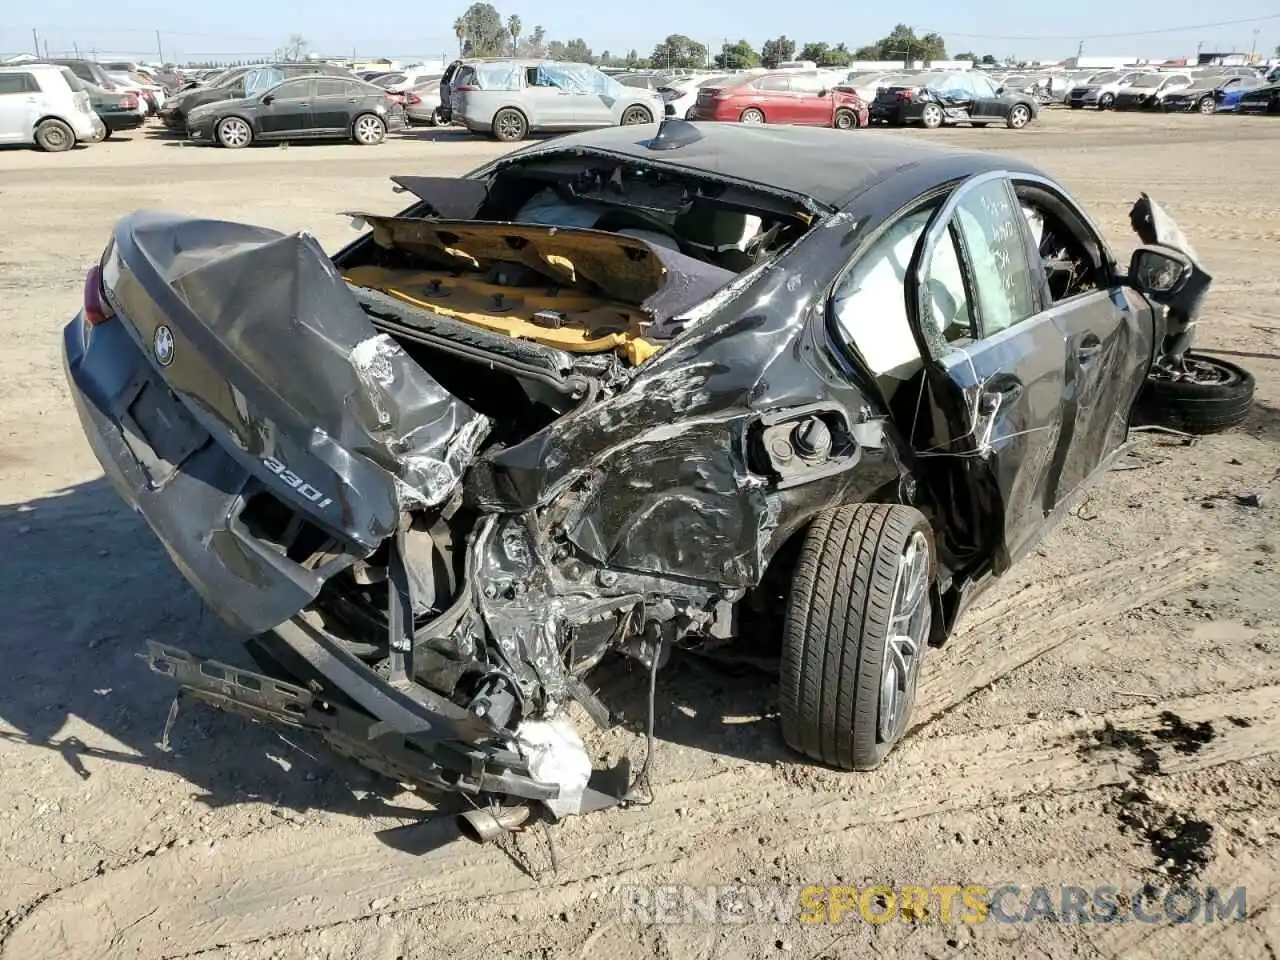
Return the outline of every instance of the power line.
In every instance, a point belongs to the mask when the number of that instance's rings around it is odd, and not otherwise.
[[[1280,19],[1280,13],[1258,17],[1134,31],[1099,34],[1041,35],[1000,35],[978,34],[947,30],[933,31],[948,37],[971,39],[1015,41],[1056,41],[1079,40],[1100,40],[1177,33],[1206,29],[1256,23]]]

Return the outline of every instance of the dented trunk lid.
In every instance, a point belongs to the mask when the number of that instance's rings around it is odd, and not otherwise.
[[[446,391],[387,336],[376,331],[315,239],[306,233],[289,234],[236,223],[140,212],[120,220],[102,264],[105,296],[150,361],[156,375],[211,438],[281,500],[322,529],[368,554],[396,529],[402,511],[415,505],[434,506],[449,499],[489,428],[489,420]],[[166,543],[171,553],[199,546]]]

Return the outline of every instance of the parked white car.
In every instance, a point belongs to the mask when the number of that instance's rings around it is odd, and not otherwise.
[[[1107,71],[1094,76],[1087,84],[1081,84],[1072,88],[1067,97],[1067,103],[1072,108],[1096,107],[1098,109],[1109,109],[1113,106],[1117,94],[1138,79],[1154,72],[1149,70]]]
[[[0,67],[0,144],[33,144],[47,152],[69,151],[77,142],[94,142],[102,140],[107,132],[104,123],[93,110],[88,93],[72,89],[66,68],[50,64],[33,63],[25,66]]]
[[[713,85],[724,80],[727,75],[672,78],[664,85],[657,88],[655,92],[664,100],[664,116],[687,120],[696,102],[699,88],[706,85]]]
[[[381,75],[371,82],[378,86],[382,87],[391,93],[402,93],[434,80],[438,82],[443,73],[443,68],[416,68]]]

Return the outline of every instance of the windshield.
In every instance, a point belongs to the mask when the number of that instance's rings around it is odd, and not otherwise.
[[[1158,75],[1141,76],[1132,82],[1131,86],[1138,88],[1153,88],[1158,87],[1164,83],[1168,78]]]
[[[283,71],[276,69],[257,69],[248,71],[244,78],[244,97],[250,97],[257,93],[265,91],[281,83],[285,79]]]
[[[1121,78],[1122,74],[1118,72],[1106,72],[1094,76],[1090,82],[1096,84],[1104,84],[1117,81]]]

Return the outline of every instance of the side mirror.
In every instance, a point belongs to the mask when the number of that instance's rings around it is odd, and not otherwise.
[[[1175,248],[1163,246],[1143,246],[1133,251],[1129,271],[1130,283],[1153,300],[1166,305],[1175,300],[1186,286],[1194,271],[1194,264],[1188,256]]]
[[[825,97],[829,95],[831,91],[825,88],[818,90],[816,97]]]
[[[997,95],[1003,95],[1006,91],[1006,87],[1002,86],[998,86],[995,91]]]
[[[274,94],[269,93],[264,95],[261,99],[261,103],[264,105],[269,105],[276,99]]]

